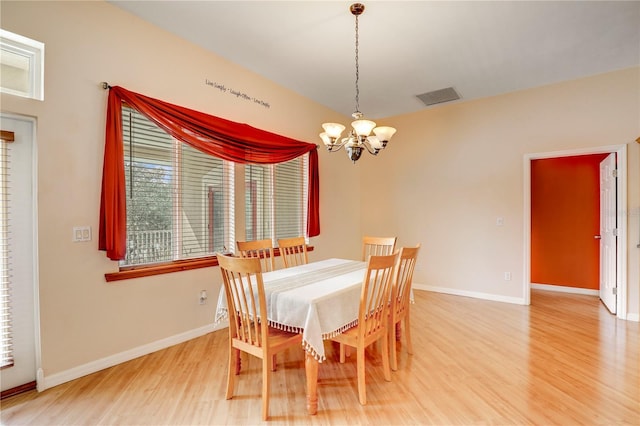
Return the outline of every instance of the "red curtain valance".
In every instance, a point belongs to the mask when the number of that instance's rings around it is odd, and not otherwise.
[[[255,128],[246,124],[234,122],[168,103],[129,91],[119,86],[110,87],[107,108],[105,145],[100,213],[99,249],[107,251],[107,256],[113,260],[121,260],[125,258],[126,244],[126,200],[121,108],[123,102],[148,118],[175,138],[203,152],[222,159],[239,163],[272,164],[291,160],[309,152],[309,172],[308,235],[312,237],[320,234],[319,215],[319,183],[317,146]]]

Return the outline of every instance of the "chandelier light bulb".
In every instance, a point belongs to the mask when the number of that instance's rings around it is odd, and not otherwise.
[[[380,141],[386,144],[396,132],[396,129],[392,127],[384,126],[379,126],[381,127],[376,127],[373,131],[374,133]]]
[[[324,123],[322,126],[326,133],[329,137],[334,138],[334,140],[339,138],[346,127],[344,125],[337,123]]]
[[[321,139],[326,146],[328,146],[332,144],[332,141],[330,137],[326,132],[323,132],[319,134],[319,135]]]
[[[351,124],[357,135],[366,137],[370,135],[371,132],[376,125],[376,123],[369,120],[361,119],[352,122]]]

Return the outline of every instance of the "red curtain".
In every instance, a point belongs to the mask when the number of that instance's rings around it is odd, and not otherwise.
[[[110,87],[107,107],[106,130],[100,214],[99,249],[107,251],[107,256],[113,260],[121,260],[125,258],[126,244],[126,200],[122,132],[122,117],[121,110],[123,102],[144,115],[175,138],[207,154],[233,162],[242,163],[272,164],[291,160],[309,152],[309,176],[308,235],[312,237],[320,234],[319,213],[319,182],[317,145],[292,139],[252,127],[246,124],[234,122],[168,103],[129,91],[119,86]]]

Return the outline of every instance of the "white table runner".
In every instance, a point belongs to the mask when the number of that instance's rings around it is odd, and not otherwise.
[[[366,262],[340,259],[330,259],[299,266],[263,273],[263,278],[268,309],[267,316],[270,325],[281,329],[302,332],[305,349],[321,362],[325,359],[323,340],[336,335],[357,323],[361,288],[366,270]],[[226,319],[228,315],[224,287],[220,291],[216,315],[216,322]]]

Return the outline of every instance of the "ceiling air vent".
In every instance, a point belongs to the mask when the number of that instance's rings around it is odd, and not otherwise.
[[[448,87],[450,88],[446,88],[425,93],[416,96],[427,106],[428,106],[460,99],[460,97],[453,87]]]

